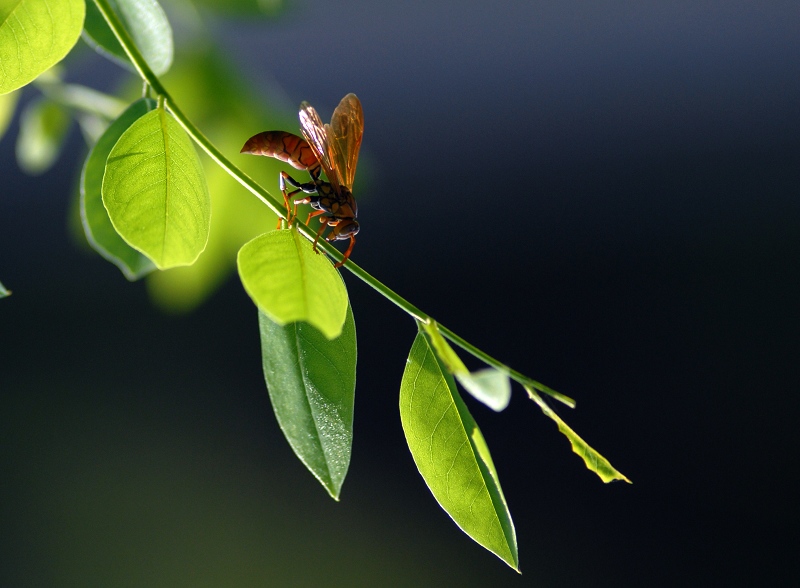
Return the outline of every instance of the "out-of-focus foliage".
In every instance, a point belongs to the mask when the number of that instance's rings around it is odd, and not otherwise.
[[[4,284],[0,283],[0,298],[3,298],[8,296],[12,293],[6,289],[3,285]]]
[[[164,74],[172,63],[174,50],[172,30],[163,10],[156,0],[109,0],[109,3],[121,20],[151,69],[158,75]],[[134,69],[124,50],[94,3],[89,0],[87,6],[85,26],[83,35],[88,44],[104,55],[133,71]]]
[[[62,105],[47,98],[40,96],[28,103],[23,110],[20,120],[20,129],[16,145],[16,155],[18,164],[22,170],[31,175],[41,174],[48,170],[55,162],[59,155],[71,123],[71,117],[67,111]]]
[[[263,16],[273,16],[279,14],[285,9],[287,2],[284,0],[192,0],[193,5],[206,9],[211,9],[228,14],[252,17]],[[185,3],[187,0],[168,0],[168,3]]]

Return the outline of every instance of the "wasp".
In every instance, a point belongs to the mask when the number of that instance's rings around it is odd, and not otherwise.
[[[308,171],[312,181],[301,183],[285,172],[280,172],[279,183],[287,210],[287,219],[290,223],[296,215],[297,204],[310,204],[312,209],[305,224],[317,216],[321,224],[314,241],[314,251],[320,237],[327,228],[331,229],[326,241],[350,240],[349,246],[335,267],[341,267],[350,256],[360,227],[357,221],[357,205],[352,193],[352,188],[363,132],[363,113],[361,103],[355,94],[350,93],[344,97],[334,111],[330,124],[323,124],[317,111],[307,102],[301,102],[299,113],[302,137],[283,131],[266,131],[251,137],[242,148],[241,153],[269,156],[284,161],[296,169]],[[294,209],[290,211],[290,198],[301,192],[309,195],[293,201]],[[321,172],[325,173],[327,181],[321,179]],[[287,193],[287,185],[294,189]]]

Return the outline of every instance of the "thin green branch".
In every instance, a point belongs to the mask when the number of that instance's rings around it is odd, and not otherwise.
[[[285,219],[285,208],[283,202],[278,200],[224,156],[184,114],[152,71],[128,34],[123,25],[106,0],[93,0],[141,77],[154,92],[164,100],[171,113],[187,133],[204,152],[234,179],[263,202],[278,216]],[[507,374],[517,382],[534,388],[572,407],[576,406],[573,400],[510,368],[469,343],[448,328],[438,325],[442,334],[463,349],[477,358]],[[416,320],[426,322],[432,318],[385,285],[350,259],[343,267],[414,318]],[[320,240],[317,245],[336,261],[342,260],[342,254],[335,248],[324,240]],[[317,234],[303,223],[295,219],[298,229],[308,240],[314,240]]]

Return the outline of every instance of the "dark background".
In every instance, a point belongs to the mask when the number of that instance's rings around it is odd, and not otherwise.
[[[356,91],[365,108],[364,183],[358,196],[362,230],[352,259],[488,354],[578,400],[577,410],[558,409],[568,423],[634,482],[604,485],[571,453],[568,443],[518,388],[508,410],[498,414],[467,400],[492,450],[518,534],[522,577],[461,533],[430,496],[405,445],[397,407],[399,382],[415,330],[412,320],[345,272],[360,337],[355,436],[351,470],[337,505],[294,457],[272,416],[261,374],[256,312],[235,276],[192,315],[168,315],[152,307],[142,283],[128,284],[116,268],[74,244],[67,221],[83,147],[77,131],[57,167],[39,178],[23,177],[14,164],[13,128],[0,144],[0,279],[15,295],[0,302],[0,586],[478,586],[611,586],[798,585],[800,475],[797,466],[800,203],[800,17],[796,2],[711,2],[661,5],[655,2],[415,2],[395,3],[299,2],[276,21],[231,20],[215,26],[232,61],[256,88],[274,79],[292,104],[309,99],[326,119],[343,94]],[[105,76],[125,76],[97,59],[83,70]]]

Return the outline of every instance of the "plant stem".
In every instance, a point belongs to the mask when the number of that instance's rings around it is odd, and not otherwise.
[[[284,204],[276,198],[226,158],[184,114],[152,71],[128,34],[123,25],[106,0],[93,0],[141,77],[165,103],[176,120],[201,149],[233,178],[270,208],[275,214],[282,218],[286,217]],[[524,386],[530,386],[563,402],[569,406],[574,407],[575,401],[512,369],[475,347],[446,327],[438,325],[443,335],[470,354],[501,371]],[[426,322],[433,319],[349,259],[343,267],[418,321]],[[342,259],[342,254],[326,241],[320,240],[317,246],[322,249],[332,258],[338,261]],[[298,229],[308,240],[314,240],[317,234],[303,223],[295,220]]]

